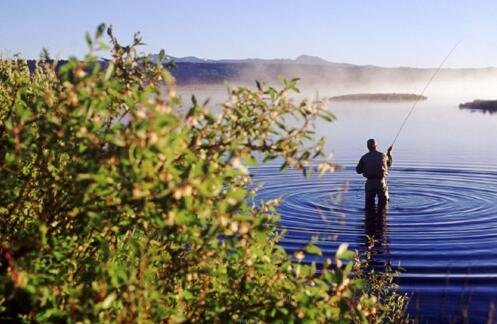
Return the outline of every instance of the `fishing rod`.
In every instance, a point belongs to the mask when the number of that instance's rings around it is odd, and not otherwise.
[[[413,112],[419,101],[423,96],[426,90],[429,86],[435,77],[439,72],[446,61],[462,41],[464,39],[461,39],[456,43],[445,57],[426,84],[419,96],[416,100],[412,106],[410,110],[404,119],[391,145],[392,146],[394,145],[396,141],[408,120],[410,116]]]

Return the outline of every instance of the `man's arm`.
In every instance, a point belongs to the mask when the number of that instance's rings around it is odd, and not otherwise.
[[[393,161],[392,157],[391,152],[393,148],[393,146],[390,146],[387,151],[387,166],[390,167],[391,167]]]
[[[356,171],[358,174],[362,174],[364,171],[364,164],[362,156],[356,167]]]

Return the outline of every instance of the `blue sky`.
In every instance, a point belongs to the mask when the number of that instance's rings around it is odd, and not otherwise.
[[[315,55],[331,61],[386,66],[411,66],[430,67],[437,66],[453,45],[460,39],[465,39],[445,65],[452,67],[470,67],[497,66],[497,1],[400,1],[310,0],[306,1],[272,0],[165,1],[132,1],[124,0],[96,1],[92,0],[68,1],[52,0],[48,1],[2,0],[0,4],[0,48],[4,56],[20,52],[24,57],[33,58],[38,56],[42,47],[48,47],[53,56],[63,58],[71,55],[82,56],[86,51],[84,36],[85,31],[93,32],[100,22],[111,23],[122,42],[129,41],[136,30],[141,32],[147,45],[142,50],[147,53],[156,53],[163,47],[168,54],[175,56],[194,56],[217,59],[224,58],[294,58],[301,54]]]

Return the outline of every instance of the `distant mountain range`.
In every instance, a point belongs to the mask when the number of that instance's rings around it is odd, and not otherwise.
[[[340,67],[351,67],[356,65],[345,63],[336,63],[327,61],[317,56],[304,55],[300,55],[295,59],[261,59],[257,58],[241,59],[224,59],[216,60],[199,58],[194,56],[181,57],[177,57],[167,56],[163,61],[164,64],[170,61],[173,61],[177,63],[209,63],[216,64],[235,63],[242,64],[246,63],[251,64],[286,64],[309,65],[322,65]],[[160,57],[157,55],[152,55],[152,60],[156,61]]]
[[[277,82],[279,76],[284,76],[288,78],[299,77],[303,86],[330,85],[338,85],[342,88],[378,84],[392,84],[401,88],[401,85],[426,82],[436,69],[430,68],[423,68],[401,67],[393,68],[368,65],[357,65],[346,63],[337,63],[328,61],[316,56],[302,55],[294,59],[225,59],[219,60],[203,59],[192,56],[186,57],[166,57],[162,63],[174,61],[176,66],[171,70],[179,85],[212,84],[221,84],[225,81],[238,84],[252,84],[256,80],[262,81]],[[455,80],[467,83],[485,80],[494,83],[497,90],[497,67],[487,68],[443,68],[436,77],[439,83]],[[159,55],[153,55],[152,59],[157,60]]]
[[[316,56],[302,55],[294,59],[227,59],[217,60],[197,58],[193,56],[183,57],[166,57],[162,63],[166,64],[174,60],[174,66],[170,71],[176,78],[178,86],[221,85],[226,81],[233,85],[253,85],[256,80],[279,84],[278,77],[283,76],[289,79],[297,77],[301,79],[299,85],[300,89],[317,90],[321,89],[330,95],[337,95],[349,93],[374,92],[399,92],[403,93],[410,92],[417,93],[433,75],[435,69],[427,68],[399,67],[395,68],[330,62]],[[435,82],[430,86],[430,90],[452,94],[461,94],[466,91],[472,95],[477,94],[497,94],[497,68],[493,67],[486,68],[443,68],[437,75]],[[28,60],[28,64],[32,70],[36,64],[36,60]],[[160,56],[152,55],[152,60],[157,61]],[[60,60],[58,66],[62,65],[66,61]],[[103,65],[107,64],[107,60],[102,60]]]

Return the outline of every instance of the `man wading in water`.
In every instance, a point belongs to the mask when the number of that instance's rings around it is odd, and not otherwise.
[[[389,147],[386,155],[376,150],[377,144],[374,139],[368,139],[367,144],[369,152],[362,156],[356,167],[356,172],[367,178],[365,186],[365,206],[366,210],[374,210],[375,204],[375,197],[378,196],[378,209],[382,209],[386,207],[389,199],[386,177],[388,174],[388,169],[392,163],[392,155],[391,157],[392,146]]]

